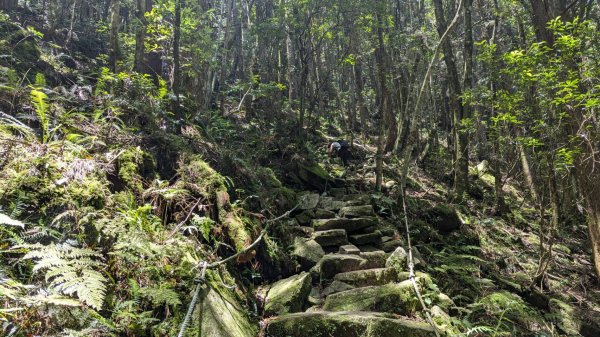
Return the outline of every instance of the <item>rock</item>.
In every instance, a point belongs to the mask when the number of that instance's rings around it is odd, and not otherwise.
[[[328,190],[328,194],[334,197],[339,198],[344,197],[342,196],[346,195],[346,188],[332,188]]]
[[[427,323],[401,318],[390,318],[378,313],[362,312],[304,312],[278,317],[270,321],[266,329],[266,337],[273,337],[389,337],[431,337],[434,329]]]
[[[377,268],[381,268],[385,267],[387,255],[384,251],[378,250],[374,251],[367,252],[363,251],[359,255],[367,261],[364,267],[364,268],[368,269]]]
[[[221,289],[218,287],[210,287],[205,299],[202,304],[202,314],[201,335],[207,337],[252,337],[256,336],[258,332],[254,324],[250,322],[246,313],[241,305],[229,291]]]
[[[329,286],[325,288],[323,292],[323,296],[328,296],[332,294],[348,290],[354,289],[355,287],[340,281],[334,280]]]
[[[372,244],[377,245],[381,244],[381,237],[382,237],[380,232],[377,231],[373,233],[364,234],[360,234],[350,235],[349,237],[349,241],[354,244],[357,245],[361,245]]]
[[[329,219],[334,218],[336,217],[336,213],[332,211],[330,211],[323,209],[316,209],[314,213],[314,218],[321,219]]]
[[[442,308],[442,309],[447,310],[454,306],[455,305],[452,299],[447,295],[443,293],[441,293],[437,295],[436,301],[437,305]]]
[[[581,327],[581,322],[578,318],[575,308],[571,305],[557,299],[550,299],[549,304],[550,313],[557,319],[557,324],[560,329],[569,336],[573,335],[574,336],[578,335]]]
[[[381,244],[381,250],[382,250],[387,253],[394,251],[396,248],[402,246],[403,244],[402,240],[390,240],[392,241],[388,241]]]
[[[371,245],[361,245],[357,247],[362,251],[360,252],[372,252],[381,251],[381,249]]]
[[[459,229],[462,223],[457,213],[454,209],[450,207],[445,205],[440,204],[426,211],[424,216],[429,219],[429,223],[436,229],[441,232],[448,233],[453,231]]]
[[[371,217],[375,216],[374,215],[373,207],[370,205],[363,205],[361,206],[346,206],[341,208],[339,212],[340,217],[349,218]]]
[[[330,211],[336,212],[340,209],[345,206],[345,202],[337,200],[335,200],[331,197],[322,197],[320,203],[319,202],[319,207],[325,210]]]
[[[410,315],[416,312],[419,305],[419,301],[414,293],[413,285],[409,280],[404,282],[387,284],[379,286],[372,286],[354,289],[330,295],[326,299],[322,309],[329,311],[364,311],[385,312],[404,315]]]
[[[308,297],[308,303],[312,305],[321,305],[324,301],[323,297],[322,297],[318,288],[314,287],[313,287],[310,292],[309,296]]]
[[[297,209],[300,210],[312,210],[316,208],[320,200],[320,195],[316,193],[301,193],[297,195],[297,200],[301,201]]]
[[[313,269],[320,274],[321,279],[330,279],[338,273],[352,271],[361,269],[366,263],[366,260],[359,256],[346,254],[328,254],[323,257]]]
[[[302,310],[311,290],[311,274],[304,272],[303,273],[275,282],[270,288],[265,299],[265,314],[270,315],[281,315],[281,314],[297,312]]]
[[[323,247],[338,246],[344,245],[348,244],[348,240],[347,235],[345,230],[341,229],[330,229],[332,230],[317,231],[312,234],[312,239],[314,240]]]
[[[301,266],[303,270],[307,270],[315,266],[321,259],[325,254],[322,248],[317,242],[313,240],[309,240],[302,238],[296,237],[294,240],[293,250],[291,255],[297,259]]]
[[[321,191],[325,191],[329,187],[336,186],[342,183],[336,180],[325,171],[325,169],[317,163],[311,162],[304,160],[299,160],[294,163],[293,172],[300,182],[311,189],[315,189]]]
[[[355,246],[350,244],[351,245],[346,245],[340,246],[339,251],[340,254],[345,254],[360,255],[361,251]]]
[[[431,317],[439,331],[443,332],[448,336],[455,336],[460,334],[460,332],[457,328],[453,326],[451,317],[442,309],[439,306],[435,305],[431,309]]]
[[[304,210],[304,211],[296,215],[295,217],[299,224],[305,226],[310,225],[312,220],[315,216],[315,214],[314,210]]]
[[[394,237],[396,234],[396,230],[392,227],[385,226],[381,226],[377,229],[385,236]]]
[[[317,231],[333,229],[343,229],[350,233],[351,232],[356,232],[366,227],[372,226],[376,224],[377,222],[376,218],[356,218],[352,219],[338,218],[332,219],[315,219],[312,221],[312,225]]]
[[[387,236],[382,236],[381,241],[383,243],[388,242],[393,240],[393,237]]]
[[[395,269],[397,273],[406,270],[408,255],[405,250],[401,247],[397,247],[391,255],[387,259],[385,265],[386,267]]]
[[[314,232],[314,228],[310,227],[300,226],[293,226],[295,227],[290,227],[289,230],[292,235],[292,236],[301,237],[305,237],[307,238],[311,236]]]
[[[393,268],[379,268],[373,269],[360,270],[336,274],[334,279],[356,287],[374,286],[383,285],[392,282],[396,282],[398,277],[398,272]]]
[[[351,195],[347,195],[341,198],[348,206],[352,206],[369,205],[371,204],[371,197],[370,195],[359,194],[355,194]]]

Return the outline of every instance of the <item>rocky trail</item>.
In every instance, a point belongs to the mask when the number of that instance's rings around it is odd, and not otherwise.
[[[264,301],[263,335],[269,337],[299,337],[303,336],[320,337],[400,337],[435,336],[435,330],[427,321],[409,277],[405,242],[396,228],[376,213],[370,194],[347,193],[353,188],[334,188],[322,194],[306,193],[304,201],[287,225],[293,233],[291,255],[299,262],[301,269],[297,274],[264,287],[259,292]],[[439,292],[429,275],[416,271],[416,280],[422,295],[428,304],[439,334],[445,336],[451,326],[446,312],[453,303],[449,297]],[[420,261],[415,259],[418,267]]]

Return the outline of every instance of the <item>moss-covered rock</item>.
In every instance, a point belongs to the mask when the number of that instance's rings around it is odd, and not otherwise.
[[[577,317],[576,311],[574,307],[564,302],[557,299],[551,299],[549,302],[550,311],[556,319],[556,323],[561,330],[569,336],[580,336],[579,332],[581,327],[581,321]]]
[[[394,251],[388,258],[386,261],[385,266],[389,268],[393,268],[398,272],[403,271],[406,269],[408,256],[405,250],[401,247],[397,247]]]
[[[293,249],[291,255],[300,263],[302,270],[307,270],[311,268],[317,264],[325,254],[322,248],[317,242],[313,240],[296,237],[294,240]]]
[[[348,233],[360,231],[360,230],[370,226],[373,226],[377,224],[377,218],[359,218],[351,219],[337,218],[332,219],[315,219],[312,221],[312,225],[315,229],[319,231],[335,229],[345,229]]]
[[[416,311],[419,302],[414,292],[413,286],[410,281],[405,281],[397,284],[387,284],[380,286],[373,286],[353,289],[328,296],[323,307],[326,311],[366,311],[383,312],[407,315],[411,315]]]
[[[382,314],[367,312],[308,312],[306,313],[298,313],[279,317],[270,322],[266,330],[266,337],[389,337],[431,337],[434,329],[426,323],[406,319],[389,317]]]
[[[449,206],[441,204],[439,204],[434,207],[426,210],[424,215],[429,221],[437,230],[441,232],[448,233],[453,231],[459,229],[462,224],[460,218],[455,210]]]
[[[326,279],[330,279],[338,273],[352,271],[362,269],[365,264],[366,264],[366,260],[360,257],[360,256],[344,254],[328,254],[323,257],[313,269],[315,272],[320,274],[322,280]]]
[[[257,335],[257,327],[250,322],[247,314],[235,297],[228,290],[216,288],[210,288],[202,305],[202,314],[201,335],[204,337],[253,337]]]
[[[377,268],[375,269],[370,269],[347,272],[335,275],[334,280],[336,280],[357,287],[374,286],[383,285],[392,282],[396,282],[398,278],[398,274],[396,270],[392,268]]]
[[[375,216],[373,208],[371,205],[362,205],[358,206],[346,206],[341,208],[339,212],[340,217],[350,218],[371,217]]]
[[[279,315],[297,312],[302,310],[311,290],[311,283],[312,279],[310,274],[303,271],[302,273],[279,281],[273,284],[270,288],[265,299],[265,315]]]
[[[333,230],[317,231],[312,234],[312,239],[319,243],[323,247],[339,246],[348,244],[348,240],[347,235],[345,230],[341,229],[331,229]]]

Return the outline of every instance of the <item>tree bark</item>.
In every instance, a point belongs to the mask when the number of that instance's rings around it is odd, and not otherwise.
[[[113,73],[117,73],[117,63],[120,56],[119,40],[118,38],[120,22],[120,0],[111,0],[111,19],[110,42],[110,53],[109,60],[110,68]]]

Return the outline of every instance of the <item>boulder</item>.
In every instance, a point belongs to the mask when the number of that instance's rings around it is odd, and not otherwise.
[[[258,332],[254,324],[251,323],[245,311],[241,305],[229,291],[217,287],[210,287],[205,299],[202,304],[201,335],[207,337],[252,337],[256,336]]]
[[[335,200],[334,198],[330,197],[321,197],[321,202],[319,203],[319,207],[327,211],[338,212],[342,207],[346,206],[346,203],[340,200]]]
[[[301,266],[303,270],[307,270],[315,266],[321,259],[325,254],[322,248],[316,241],[304,239],[305,238],[296,237],[294,241],[292,253],[291,255],[297,259]]]
[[[440,204],[426,211],[424,215],[429,221],[432,226],[439,231],[444,233],[448,233],[453,231],[459,229],[462,224],[462,222],[455,209],[445,205]]]
[[[305,193],[301,194],[297,194],[297,200],[301,201],[297,209],[300,210],[312,210],[316,208],[320,200],[320,195],[316,193]]]
[[[314,240],[323,247],[339,246],[348,244],[348,240],[347,235],[345,230],[341,229],[330,229],[332,230],[319,231],[315,231],[312,235],[312,239]]]
[[[316,209],[314,212],[314,218],[321,219],[329,219],[334,218],[336,217],[336,213],[332,211],[330,211],[323,209]]]
[[[355,246],[350,244],[351,245],[346,245],[340,246],[339,251],[340,254],[345,254],[360,255],[361,251]]]
[[[348,290],[354,289],[355,287],[340,281],[334,280],[332,283],[323,290],[323,296],[328,296],[332,294]]]
[[[323,257],[313,269],[316,272],[320,274],[321,279],[330,279],[339,273],[344,272],[352,271],[361,269],[366,264],[366,260],[359,256],[346,254],[328,254]]]
[[[349,237],[349,241],[354,244],[357,245],[368,245],[366,244],[380,245],[381,243],[381,239],[382,237],[380,232],[376,231],[375,232],[366,234],[358,234],[350,235]]]
[[[342,182],[335,179],[327,173],[323,167],[316,163],[302,160],[297,160],[294,165],[292,174],[294,174],[300,182],[309,188],[318,190],[319,191],[325,191],[328,187],[340,185]]]
[[[376,286],[383,285],[392,282],[396,282],[398,277],[398,272],[393,268],[378,268],[372,269],[360,270],[336,274],[333,279],[355,287]]]
[[[313,218],[315,218],[315,214],[314,210],[305,210],[295,216],[295,218],[299,223],[301,225],[305,226],[310,225]]]
[[[381,250],[382,250],[387,253],[392,252],[397,248],[403,245],[403,244],[402,240],[390,240],[392,241],[388,241],[381,244]]]
[[[384,251],[379,250],[373,251],[368,252],[362,251],[359,256],[363,258],[367,261],[364,266],[365,269],[377,268],[381,268],[385,267],[387,255]]]
[[[302,273],[276,282],[272,285],[267,293],[265,300],[265,315],[280,315],[288,313],[298,312],[302,310],[311,290],[311,285],[312,279],[310,274],[302,271]]]
[[[270,321],[266,329],[266,337],[273,337],[395,337],[431,337],[434,329],[426,322],[418,322],[413,319],[397,318],[390,318],[382,314],[367,312],[304,312],[278,317]]]
[[[334,218],[332,219],[315,219],[312,221],[312,225],[317,231],[321,230],[338,229],[343,229],[350,233],[359,231],[364,228],[378,224],[376,218],[356,218],[352,219],[338,218]]]
[[[369,205],[364,205],[360,206],[345,206],[340,209],[339,214],[343,218],[356,218],[371,217],[375,216],[375,212],[373,212],[373,206]]]
[[[386,267],[395,269],[397,273],[406,270],[407,264],[408,255],[406,251],[401,247],[397,247],[391,255],[387,259],[385,265]]]
[[[405,281],[400,283],[392,283],[379,286],[372,286],[353,289],[330,295],[326,299],[323,309],[329,311],[363,311],[384,312],[405,315],[410,315],[416,312],[419,302],[415,294],[411,281]]]

